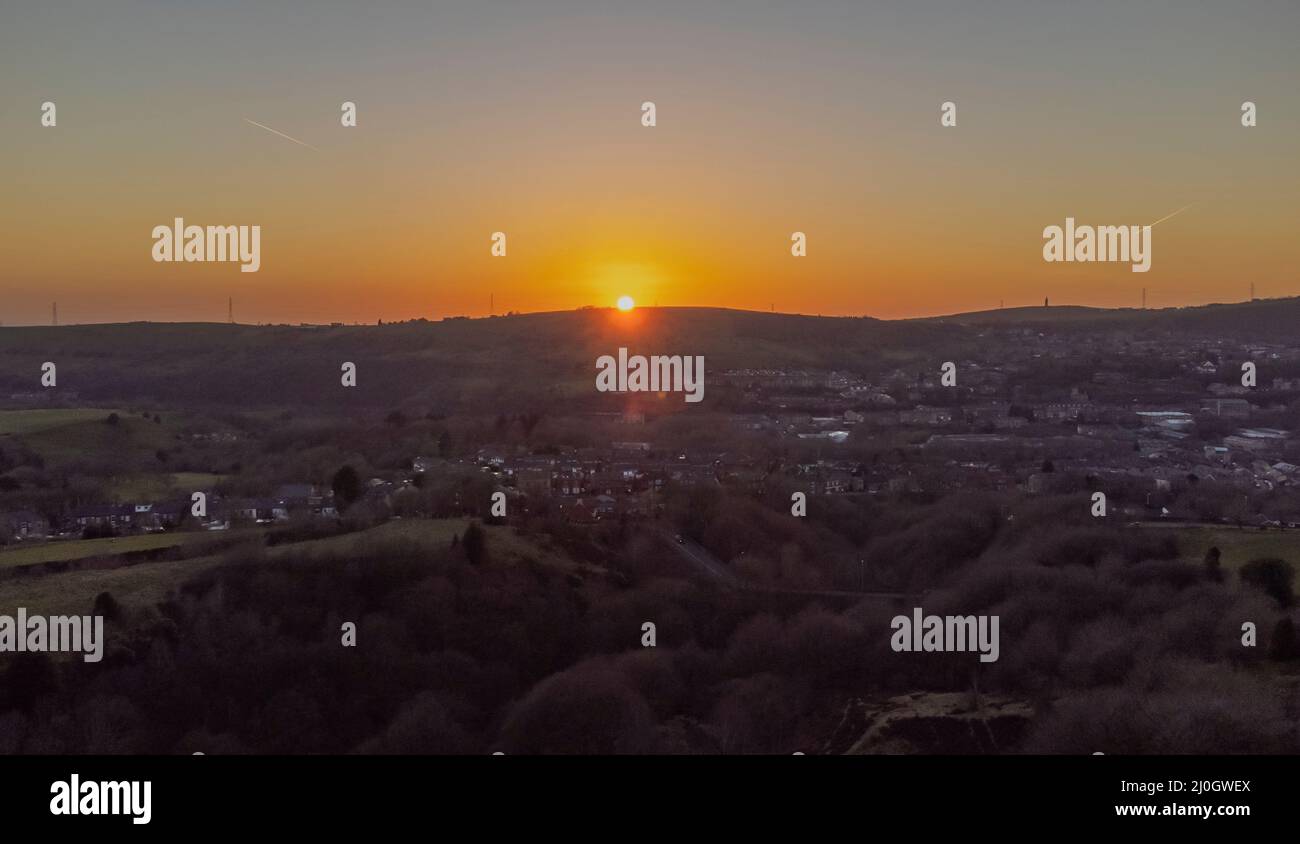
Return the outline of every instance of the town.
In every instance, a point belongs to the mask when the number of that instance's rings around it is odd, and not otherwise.
[[[1292,329],[1300,299],[1153,311],[1041,306],[904,322],[704,309],[611,309],[341,326],[124,324],[0,330],[0,597],[29,616],[104,618],[103,660],[91,666],[43,653],[9,654],[0,750],[128,748],[135,752],[567,752],[774,753],[1259,751],[1286,741],[1287,710],[1278,708],[1299,658],[1293,570],[1300,518],[1300,346]],[[591,362],[618,347],[703,358],[709,387],[698,404],[667,391],[598,391]],[[898,649],[896,620],[919,611],[953,623],[944,640]],[[111,722],[81,715],[84,690],[115,695]],[[574,710],[614,714],[558,731]],[[58,362],[58,386],[38,385],[43,360]],[[337,378],[341,361],[356,363],[355,387]]]
[[[710,435],[676,436],[673,413],[651,399],[610,393],[611,409],[548,412],[585,431],[581,445],[545,439],[548,426],[504,412],[491,424],[469,424],[450,442],[444,425],[440,451],[391,455],[368,463],[345,505],[385,516],[446,514],[456,505],[429,497],[428,478],[478,475],[478,501],[459,501],[464,512],[480,512],[492,490],[506,492],[512,513],[555,512],[574,523],[658,516],[666,489],[716,485],[760,499],[790,495],[936,498],[960,490],[992,490],[1026,495],[1105,492],[1118,519],[1291,529],[1300,523],[1300,441],[1292,434],[1300,423],[1300,345],[1231,342],[1208,337],[1189,344],[1121,332],[1075,333],[1067,346],[1034,327],[982,329],[975,346],[984,352],[956,360],[956,384],[943,386],[939,361],[868,372],[804,368],[724,369],[707,374],[714,387]],[[234,495],[231,475],[208,464],[211,484],[174,490],[168,498],[85,501],[83,496],[45,495],[42,509],[8,507],[0,517],[7,542],[90,538],[180,529],[215,530],[340,516],[336,465],[316,476],[265,477],[264,486]],[[218,452],[254,434],[190,432],[189,444]],[[9,449],[6,501],[15,501],[14,481],[25,473],[22,453]],[[1252,362],[1261,374],[1259,387],[1241,386],[1241,363]],[[206,516],[193,517],[189,500],[195,491],[207,497]],[[401,433],[403,413],[395,411],[387,420],[390,431]],[[14,394],[10,404],[36,404],[40,395]]]

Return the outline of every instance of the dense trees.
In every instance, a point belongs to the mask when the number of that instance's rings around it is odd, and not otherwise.
[[[109,643],[103,664],[0,657],[0,752],[316,752],[541,753],[788,752],[819,747],[847,700],[970,690],[971,654],[892,652],[890,618],[917,605],[936,614],[997,614],[1001,621],[1001,659],[980,667],[979,691],[1037,702],[1039,713],[1024,749],[1056,752],[1295,751],[1300,741],[1286,719],[1288,693],[1265,672],[1232,670],[1270,658],[1289,664],[1298,654],[1293,620],[1278,606],[1290,600],[1291,566],[1279,559],[1252,560],[1238,578],[1214,580],[1197,564],[1154,532],[1094,521],[1064,501],[950,497],[931,504],[838,500],[798,522],[751,498],[716,489],[669,496],[674,529],[696,529],[708,548],[736,554],[722,561],[747,576],[766,577],[772,593],[731,590],[693,579],[656,528],[612,523],[584,529],[538,515],[514,528],[463,522],[434,528],[436,542],[418,531],[346,536],[297,549],[291,542],[312,537],[286,525],[273,550],[244,545],[225,549],[225,564],[192,576],[158,606],[142,607],[100,593],[92,609],[108,618]],[[858,588],[859,579],[915,595],[907,601],[814,599],[793,591],[811,584]],[[469,495],[478,476],[437,473],[416,495]],[[1242,647],[1241,619],[1258,623],[1261,648]],[[640,630],[647,620],[657,626],[657,648],[642,648]],[[344,621],[357,624],[357,647],[340,644]]]
[[[1286,561],[1275,558],[1259,558],[1246,563],[1240,570],[1240,580],[1261,590],[1274,599],[1281,608],[1289,608],[1294,602],[1293,582],[1294,574],[1294,567]]]
[[[1223,573],[1221,567],[1221,550],[1216,546],[1211,546],[1207,550],[1204,556],[1204,568],[1207,578],[1215,582],[1221,582],[1223,578]]]
[[[345,465],[334,474],[331,481],[331,487],[340,510],[346,509],[360,498],[361,492],[361,482],[357,470],[350,465]]]
[[[487,558],[487,549],[485,533],[476,520],[467,527],[461,545],[463,552],[470,563],[477,566],[483,564]]]

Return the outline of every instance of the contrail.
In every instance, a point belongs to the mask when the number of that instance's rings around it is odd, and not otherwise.
[[[1195,202],[1182,207],[1149,225],[1153,226],[1158,224],[1173,217],[1196,204]]]
[[[244,117],[246,122],[259,127],[291,141],[319,152],[321,151],[312,145],[292,137],[270,127]]]

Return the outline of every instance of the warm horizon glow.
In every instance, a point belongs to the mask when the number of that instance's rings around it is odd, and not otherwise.
[[[71,0],[77,10],[27,3],[0,27],[9,96],[0,99],[0,153],[11,175],[0,210],[0,288],[3,325],[48,324],[56,301],[61,322],[225,321],[230,297],[238,323],[348,323],[569,310],[631,294],[646,306],[706,307],[895,319],[1052,303],[1123,307],[1160,307],[1239,301],[1300,294],[1295,139],[1300,136],[1299,4],[1260,5],[1247,14],[1193,4],[1068,4],[916,2],[826,3],[796,10],[773,0],[745,2],[743,11],[692,2],[511,4],[507,23],[492,3],[296,0],[273,4],[172,4],[162,11]],[[1068,218],[1095,225],[1158,223],[1150,272],[1134,274],[1126,264],[1044,263],[1041,231]],[[232,263],[154,263],[149,232],[177,216],[194,225],[260,225],[261,269],[244,274]],[[1259,126],[1241,127],[1240,103],[1248,98],[1259,106]],[[39,125],[44,100],[58,104],[57,127]],[[807,257],[791,256],[791,232],[807,233]],[[957,103],[957,126],[940,127],[940,105]],[[641,125],[641,102],[657,103],[657,125]],[[343,101],[356,102],[357,126],[339,123]],[[508,235],[507,255],[494,258],[491,237]]]

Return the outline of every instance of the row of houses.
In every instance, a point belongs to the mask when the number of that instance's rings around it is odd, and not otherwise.
[[[154,532],[176,528],[192,518],[194,524],[210,529],[221,529],[235,522],[264,524],[287,520],[296,515],[332,516],[336,514],[332,492],[306,483],[281,486],[273,496],[252,498],[225,498],[209,495],[202,517],[195,517],[191,499],[152,503],[80,505],[53,520],[35,511],[23,510],[0,514],[0,537],[16,540],[33,540],[79,535],[89,530],[110,533]]]

